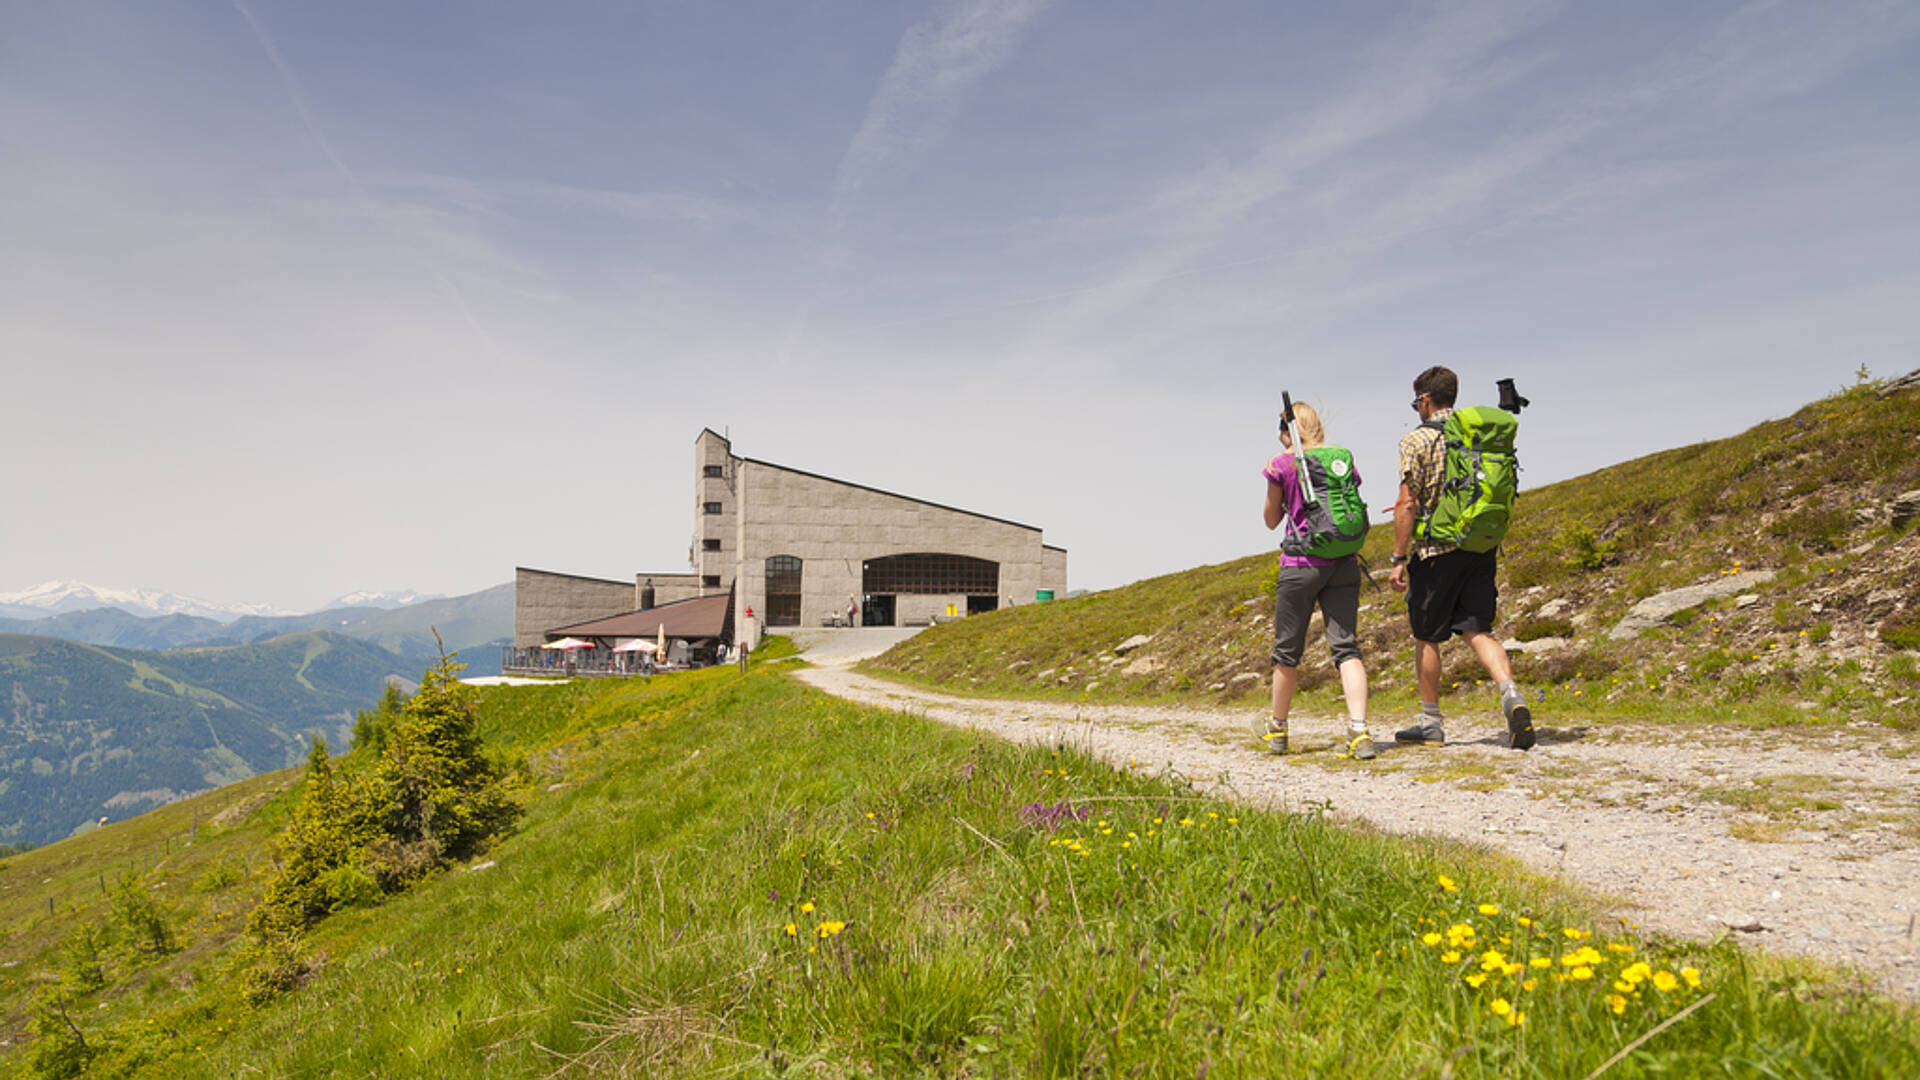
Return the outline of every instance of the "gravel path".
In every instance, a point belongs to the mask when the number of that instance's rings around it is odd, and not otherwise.
[[[1333,813],[1397,833],[1425,832],[1487,845],[1614,900],[1617,914],[1645,927],[1695,938],[1726,932],[1770,950],[1855,967],[1892,993],[1920,1001],[1920,739],[1875,728],[1756,733],[1693,726],[1564,728],[1536,716],[1540,745],[1525,755],[1504,748],[1504,727],[1495,713],[1450,715],[1445,748],[1394,746],[1389,722],[1375,722],[1379,759],[1365,764],[1334,757],[1343,721],[1296,715],[1291,728],[1295,753],[1279,760],[1260,752],[1251,731],[1257,714],[1192,708],[1093,706],[951,697],[856,673],[848,666],[864,652],[845,640],[809,651],[799,678],[828,693],[1026,742],[1083,746],[1116,766],[1175,771],[1205,788],[1254,804],[1283,808],[1330,803]]]

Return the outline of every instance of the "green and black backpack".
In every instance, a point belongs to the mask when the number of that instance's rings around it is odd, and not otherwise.
[[[1422,425],[1441,431],[1445,447],[1444,480],[1437,500],[1416,524],[1416,537],[1473,552],[1486,552],[1497,548],[1506,534],[1517,492],[1518,465],[1515,450],[1518,420],[1513,414],[1498,408],[1481,406],[1456,409],[1443,421],[1429,420]]]
[[[1307,484],[1302,485],[1303,507],[1306,519],[1304,530],[1287,515],[1288,531],[1280,548],[1285,554],[1337,559],[1358,552],[1364,544],[1369,527],[1368,512],[1359,492],[1359,484],[1351,453],[1346,448],[1323,446],[1303,449]]]

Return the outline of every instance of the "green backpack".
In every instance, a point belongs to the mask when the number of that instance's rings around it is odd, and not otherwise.
[[[1302,492],[1306,523],[1304,531],[1287,515],[1288,532],[1281,546],[1284,553],[1327,559],[1336,559],[1358,552],[1364,544],[1369,528],[1368,511],[1359,493],[1359,485],[1351,453],[1346,448],[1322,446],[1305,449],[1303,455],[1312,497],[1306,497],[1309,485],[1303,485]]]
[[[1518,466],[1515,450],[1518,420],[1511,412],[1485,406],[1456,409],[1443,421],[1428,420],[1424,425],[1441,431],[1446,449],[1444,479],[1436,505],[1428,508],[1416,526],[1416,537],[1474,552],[1488,552],[1498,547],[1507,531],[1517,491]]]

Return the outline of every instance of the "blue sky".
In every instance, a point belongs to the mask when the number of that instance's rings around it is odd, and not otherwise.
[[[692,520],[691,442],[702,426],[731,430],[738,452],[1035,524],[1070,551],[1074,587],[1102,587],[1269,547],[1256,510],[1281,389],[1322,406],[1332,440],[1355,447],[1375,507],[1392,501],[1393,442],[1411,423],[1409,380],[1431,362],[1456,367],[1470,403],[1510,375],[1535,402],[1521,431],[1526,484],[1543,484],[1650,451],[1734,432],[1848,383],[1861,363],[1884,376],[1920,367],[1920,7],[1909,2],[1561,4],[1539,2],[1078,4],[1001,0],[931,4],[391,4],[228,1],[0,5],[0,363],[3,367],[0,592],[56,577],[300,608],[360,587],[462,592],[507,580],[516,564],[611,576],[682,567]]]

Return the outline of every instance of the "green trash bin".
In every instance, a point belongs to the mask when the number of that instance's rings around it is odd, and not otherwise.
[[[1054,591],[1049,589],[1036,590],[1035,597],[1036,602],[1050,602],[1054,597]]]

